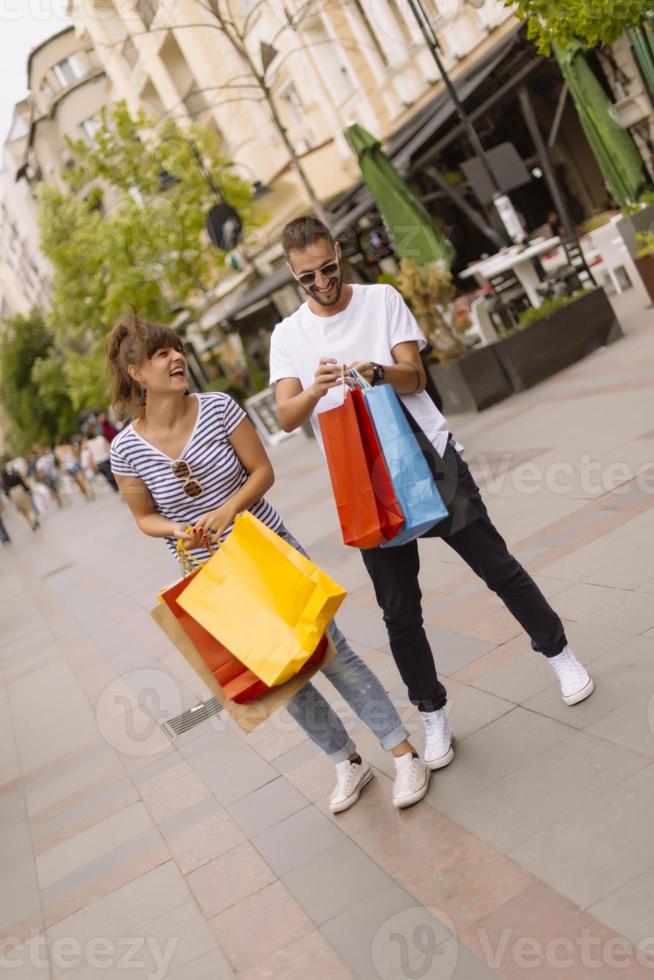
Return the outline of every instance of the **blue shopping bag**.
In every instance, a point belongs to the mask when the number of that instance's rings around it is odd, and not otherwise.
[[[448,517],[449,513],[436,486],[427,462],[405,415],[397,395],[389,384],[373,388],[366,385],[363,393],[371,416],[396,495],[405,518],[405,525],[394,538],[379,546],[385,548],[406,544]]]

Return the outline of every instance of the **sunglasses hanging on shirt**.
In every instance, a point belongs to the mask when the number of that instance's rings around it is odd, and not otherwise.
[[[184,481],[182,488],[187,497],[194,499],[203,494],[203,487],[193,476],[190,465],[185,460],[181,459],[171,462],[171,473],[178,479]]]

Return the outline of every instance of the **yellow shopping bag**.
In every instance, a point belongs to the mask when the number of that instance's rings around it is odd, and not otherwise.
[[[235,657],[269,686],[281,684],[296,674],[311,656],[346,594],[341,586],[260,521],[247,512],[236,518],[233,531],[178,598],[179,605],[228,649]]]

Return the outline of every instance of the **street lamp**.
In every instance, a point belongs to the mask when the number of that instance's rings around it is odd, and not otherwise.
[[[212,242],[215,246],[223,251],[228,252],[235,248],[241,238],[242,226],[242,221],[237,211],[225,202],[221,192],[214,182],[206,168],[200,151],[196,143],[192,139],[177,135],[170,135],[163,138],[161,142],[177,141],[185,143],[190,150],[198,168],[204,180],[217,202],[211,209],[207,215],[205,227]],[[164,190],[177,182],[177,178],[163,170],[160,174],[160,189]]]
[[[493,202],[507,235],[514,241],[523,240],[524,232],[521,223],[508,195],[503,193],[489,159],[479,137],[449,76],[440,56],[440,45],[433,26],[421,0],[407,0],[409,6],[435,62],[473,149],[484,168],[493,187]],[[464,0],[475,8],[483,5],[483,0]],[[501,246],[506,243],[497,235],[498,245]]]

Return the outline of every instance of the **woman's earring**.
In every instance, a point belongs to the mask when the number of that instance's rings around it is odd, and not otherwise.
[[[145,406],[147,397],[147,391],[145,387],[140,389],[139,400],[141,406]]]

